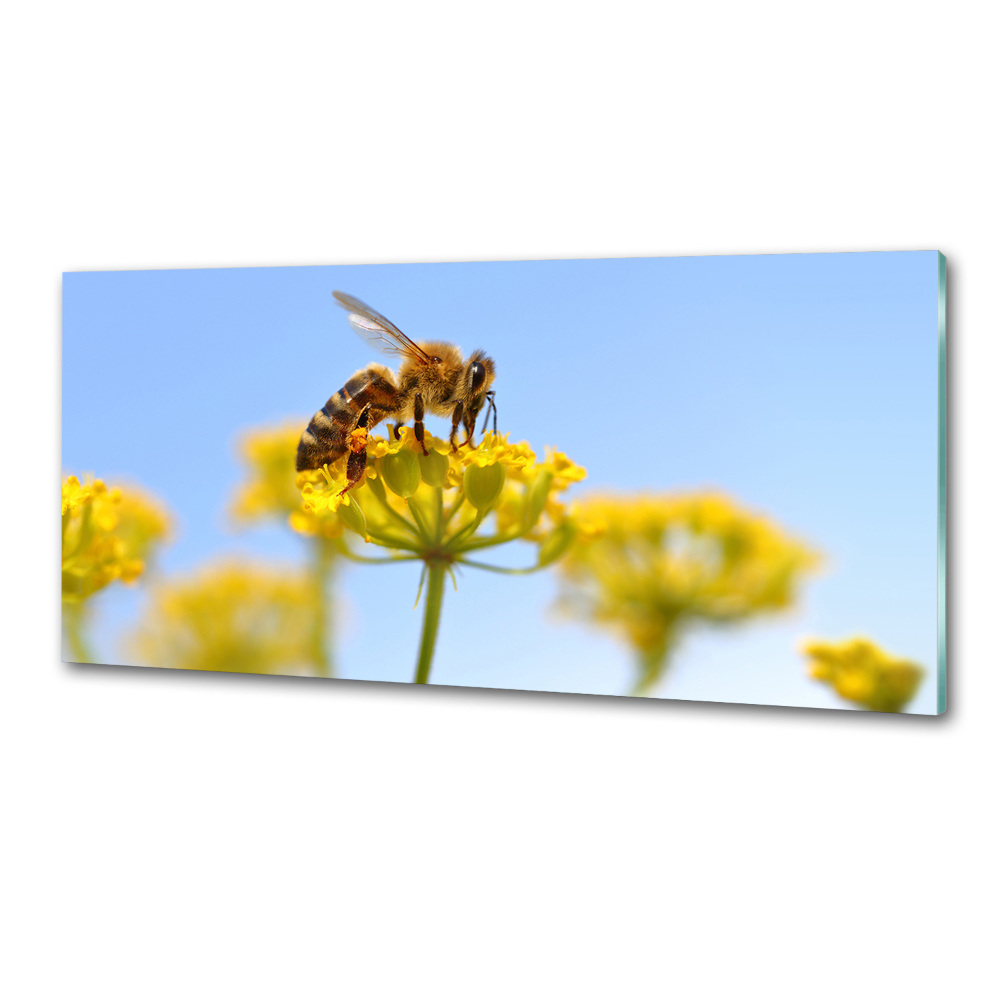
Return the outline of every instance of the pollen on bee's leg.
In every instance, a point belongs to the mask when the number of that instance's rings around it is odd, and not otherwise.
[[[359,427],[350,432],[349,439],[349,449],[353,454],[357,454],[365,450],[367,446],[367,442],[368,432],[366,428]]]

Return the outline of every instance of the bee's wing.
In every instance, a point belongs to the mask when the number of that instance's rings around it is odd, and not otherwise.
[[[334,290],[333,295],[338,304],[349,312],[348,321],[355,331],[386,353],[408,356],[421,363],[427,364],[431,363],[431,359],[422,349],[386,318],[360,300],[348,294]]]

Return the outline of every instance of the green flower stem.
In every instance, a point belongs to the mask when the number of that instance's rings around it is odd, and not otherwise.
[[[548,565],[538,566],[523,568],[512,568],[500,567],[476,561],[463,559],[457,561],[462,565],[502,574],[513,575],[528,575],[548,568]]]
[[[331,650],[331,635],[335,633],[335,611],[332,594],[332,581],[335,563],[335,548],[329,539],[318,537],[314,540],[313,581],[316,590],[319,612],[315,620],[313,639],[314,664],[318,677],[332,677],[336,675],[334,656]]]
[[[662,679],[669,665],[669,657],[672,647],[672,641],[668,638],[661,643],[657,643],[651,648],[636,650],[638,671],[638,676],[630,691],[630,695],[636,697],[644,697],[649,695]]]
[[[372,490],[372,493],[387,512],[416,538],[419,538],[419,533],[415,525],[410,522],[395,510],[387,501]]]
[[[447,563],[439,559],[426,559],[427,571],[425,609],[421,641],[414,683],[423,684],[428,683],[440,621],[443,600],[444,580]]]
[[[449,511],[444,517],[442,523],[442,530],[447,527],[464,502],[465,498],[464,490],[460,486],[459,492],[454,504]],[[443,502],[443,494],[442,499]]]
[[[473,521],[458,529],[447,541],[447,545],[450,549],[460,544],[463,551],[468,547],[465,543],[465,539],[472,536],[482,523],[488,511],[481,510],[476,512],[476,515]]]
[[[422,535],[424,541],[428,543],[434,543],[436,540],[436,535],[431,531],[419,506],[419,502],[412,502],[407,498],[407,506],[415,521]]]
[[[70,650],[74,662],[81,663],[93,663],[94,660],[85,637],[83,625],[85,616],[84,605],[80,603],[63,605],[63,621]]]
[[[435,540],[439,543],[443,540],[445,524],[444,517],[444,507],[443,488],[439,487],[435,488],[435,507],[436,521]]]
[[[345,548],[344,557],[354,562],[370,564],[382,564],[415,561],[423,557],[416,554],[407,556],[403,556],[384,558],[376,558],[360,556]]]
[[[527,531],[521,531],[513,534],[488,536],[484,538],[466,543],[462,544],[462,551],[470,551],[481,548],[492,547],[523,538]]]
[[[416,554],[419,558],[423,548],[415,543],[397,536],[388,535],[383,533],[375,532],[369,527],[367,531],[369,538],[381,544],[385,547],[407,551]]]

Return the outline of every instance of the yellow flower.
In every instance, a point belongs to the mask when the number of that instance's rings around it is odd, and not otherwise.
[[[76,512],[83,506],[90,503],[95,495],[106,493],[106,487],[102,480],[98,480],[82,485],[76,476],[71,475],[67,477],[62,486],[62,515],[65,516],[69,512]]]
[[[307,575],[295,570],[233,562],[226,562],[202,569],[189,578],[175,580],[155,588],[151,605],[129,643],[129,653],[146,665],[182,669],[275,674],[313,675],[317,673],[316,623],[320,616],[320,596]]]
[[[549,470],[554,478],[554,487],[560,491],[564,490],[573,483],[582,481],[586,475],[586,470],[572,461],[563,453],[550,448],[546,446],[546,457],[543,467]]]
[[[622,637],[637,654],[640,671],[635,693],[647,693],[661,677],[681,630],[697,621],[732,622],[791,606],[802,575],[818,565],[818,555],[765,518],[742,508],[721,493],[703,493],[623,496],[599,495],[577,502],[571,513],[577,528],[576,541],[560,565],[563,588],[559,606],[574,617],[609,628]]]
[[[828,684],[843,698],[871,711],[886,712],[900,712],[916,693],[926,672],[918,664],[892,656],[870,640],[863,638],[856,638],[840,643],[833,643],[813,640],[803,644],[802,651],[809,659],[808,671],[813,678]]]
[[[299,500],[301,508],[308,513],[321,515],[327,512],[335,513],[340,506],[350,503],[345,490],[347,479],[343,467],[343,463],[339,463],[339,469],[336,464],[332,469],[327,465],[318,470],[312,470],[298,474],[295,481],[299,491]]]
[[[486,433],[478,447],[452,448],[449,442],[424,432],[425,453],[410,427],[403,427],[398,438],[367,437],[367,467],[361,480],[347,491],[347,456],[319,470],[302,473],[298,478],[303,513],[324,523],[337,523],[369,542],[395,553],[387,557],[362,556],[343,543],[339,550],[349,558],[365,562],[423,561],[420,592],[424,594],[424,623],[414,682],[428,683],[442,605],[445,575],[457,564],[503,573],[536,573],[565,555],[576,530],[556,496],[586,473],[560,453],[553,452],[540,463],[526,442],[510,443],[508,436]],[[470,554],[520,539],[537,544],[534,565],[519,569],[492,565],[470,558]]]
[[[72,604],[82,602],[115,580],[131,583],[144,571],[146,562],[155,544],[166,537],[170,525],[168,516],[160,504],[135,488],[109,490],[101,479],[82,484],[76,476],[68,476],[62,485],[62,596],[65,603]]]
[[[526,442],[510,444],[509,434],[501,435],[486,432],[482,441],[477,448],[464,448],[455,453],[457,460],[465,467],[473,466],[482,467],[499,464],[515,476],[520,472],[535,465],[536,459],[535,453]]]
[[[371,543],[450,563],[463,560],[464,552],[520,539],[542,545],[550,533],[569,519],[557,496],[587,474],[560,452],[550,452],[542,463],[526,442],[511,443],[506,435],[486,434],[478,447],[451,448],[450,443],[425,432],[426,457],[411,428],[403,426],[399,438],[368,438],[368,466],[364,480],[346,493],[346,456],[331,466],[300,474],[297,481],[301,494],[301,510],[323,523],[335,522],[348,527]],[[546,549],[546,557],[553,559],[562,554],[555,542]],[[476,534],[484,523],[492,527],[492,534]]]
[[[400,433],[398,439],[394,436],[387,438],[373,436],[369,438],[369,459],[380,459],[387,455],[393,455],[405,450],[422,453],[420,445],[412,428],[408,425],[400,428]],[[441,453],[446,453],[450,451],[450,446],[447,441],[442,441],[429,434],[424,435],[424,444],[428,451],[437,451]]]

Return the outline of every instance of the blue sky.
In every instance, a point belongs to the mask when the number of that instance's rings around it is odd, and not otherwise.
[[[495,357],[499,427],[537,449],[551,443],[588,468],[587,488],[683,490],[714,486],[774,519],[825,553],[826,569],[808,582],[795,612],[727,630],[694,632],[683,642],[659,694],[669,698],[843,708],[834,694],[807,678],[796,645],[806,636],[840,639],[864,633],[891,651],[921,662],[930,672],[910,712],[935,712],[936,621],[937,253],[914,252],[68,273],[63,288],[63,470],[140,483],[166,500],[180,522],[175,542],[163,550],[160,567],[167,575],[189,571],[213,556],[238,553],[291,562],[305,558],[301,542],[277,526],[236,533],[226,525],[225,508],[242,475],[234,444],[240,431],[290,417],[305,422],[354,370],[377,357],[352,331],[329,293],[338,288],[364,299],[416,339],[444,339]],[[469,570],[447,597],[433,678],[437,683],[614,694],[624,692],[631,676],[630,653],[611,638],[546,612],[556,589],[550,575],[507,578]],[[409,566],[346,568],[341,584],[346,616],[337,656],[343,677],[411,680],[421,620],[413,607],[418,569]],[[108,662],[123,662],[115,637],[139,612],[143,590],[116,587],[101,595],[94,646]],[[502,645],[492,638],[495,618],[512,625]],[[443,434],[447,424],[429,419],[430,430]]]

